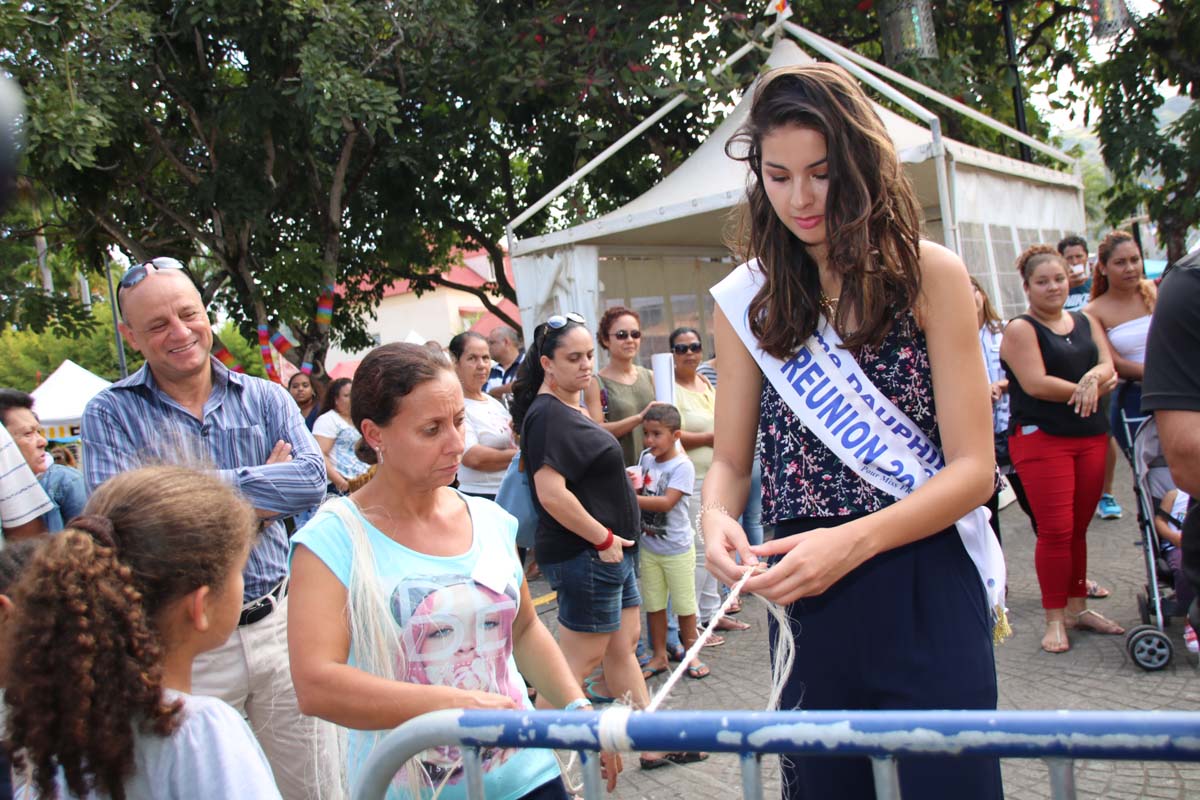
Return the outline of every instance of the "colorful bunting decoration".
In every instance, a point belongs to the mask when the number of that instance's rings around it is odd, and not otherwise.
[[[289,339],[281,332],[276,331],[270,336],[270,342],[281,355],[286,354],[293,346]]]
[[[261,355],[268,378],[278,383],[281,382],[276,370],[271,352],[269,329],[266,324],[260,324],[257,328]]]
[[[213,355],[228,369],[233,372],[244,373],[245,369],[236,359],[228,349],[222,345],[213,351]]]
[[[328,285],[322,291],[318,299],[317,310],[315,320],[319,328],[323,331],[327,329],[331,323],[334,298],[334,285]]]

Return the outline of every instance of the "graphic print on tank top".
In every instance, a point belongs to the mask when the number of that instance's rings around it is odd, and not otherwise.
[[[525,707],[525,690],[521,680],[508,671],[512,649],[512,625],[517,613],[517,592],[510,583],[502,594],[464,575],[441,574],[408,578],[396,585],[390,597],[390,613],[400,629],[400,647],[395,670],[397,680],[419,684],[449,686],[465,690],[489,692],[511,697],[518,707]],[[459,783],[464,777],[459,746],[440,746],[424,751],[418,758],[432,786]],[[501,765],[517,751],[512,749],[488,748],[480,751],[484,773]],[[407,777],[403,769],[393,781],[396,786],[407,786]]]

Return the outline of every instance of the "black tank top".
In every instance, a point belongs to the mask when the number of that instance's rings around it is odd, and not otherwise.
[[[1073,437],[1091,436],[1109,431],[1107,415],[1100,409],[1085,418],[1079,416],[1067,402],[1047,401],[1032,397],[1023,390],[1016,375],[1008,364],[1003,364],[1009,380],[1009,392],[1011,405],[1010,432],[1021,426],[1035,425],[1050,435]],[[1092,337],[1089,319],[1082,312],[1068,312],[1074,323],[1074,329],[1065,335],[1058,334],[1029,315],[1023,314],[1016,318],[1028,321],[1035,330],[1046,374],[1075,383],[1097,363],[1099,351]]]

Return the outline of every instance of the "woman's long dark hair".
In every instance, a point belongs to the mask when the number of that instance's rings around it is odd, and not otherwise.
[[[336,379],[330,383],[325,392],[321,408],[325,411],[336,411],[336,402],[342,388],[354,382],[349,378],[342,378]]]
[[[920,208],[884,124],[857,83],[839,66],[819,63],[778,69],[761,76],[746,123],[725,146],[729,157],[747,162],[754,177],[743,208],[738,240],[732,245],[745,262],[755,258],[766,280],[749,306],[750,327],[763,349],[778,358],[789,358],[817,328],[821,311],[818,267],[805,248],[777,216],[763,186],[761,139],[782,126],[795,126],[819,131],[826,139],[829,186],[824,212],[829,266],[843,277],[834,323],[849,348],[881,344],[897,312],[914,306],[919,293]],[[848,319],[857,319],[857,328],[848,331]]]
[[[540,362],[540,356],[545,355],[552,358],[563,335],[574,328],[583,326],[573,320],[569,320],[562,328],[553,328],[544,323],[535,328],[532,343],[520,365],[514,382],[512,398],[509,405],[509,410],[512,417],[514,430],[520,432],[525,415],[537,394],[545,379],[545,372]]]

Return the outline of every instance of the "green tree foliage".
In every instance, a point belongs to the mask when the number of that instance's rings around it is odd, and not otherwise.
[[[98,375],[112,381],[120,379],[119,362],[114,338],[111,312],[107,303],[95,303],[90,314],[91,324],[87,332],[75,338],[61,336],[49,331],[37,332],[31,329],[9,328],[0,333],[0,385],[30,391],[57,369],[65,359],[69,359]],[[140,355],[126,347],[127,364],[130,371],[137,369],[142,363]]]
[[[495,267],[496,281],[475,293],[516,297],[502,269],[503,225],[681,90],[692,98],[519,231],[522,237],[614,208],[644,190],[682,161],[707,134],[715,109],[763,63],[763,0],[660,0],[639,3],[538,0],[522,3],[469,3],[462,0],[282,0],[202,0],[181,4],[136,0],[108,3],[61,0],[0,5],[0,66],[18,78],[29,99],[28,177],[59,204],[57,220],[88,264],[112,241],[138,259],[170,254],[190,262],[206,299],[215,302],[249,339],[257,325],[286,326],[299,343],[288,358],[321,362],[329,334],[313,320],[318,292],[330,283],[342,286],[332,326],[347,349],[367,344],[361,321],[393,280],[411,279],[418,292],[449,283],[443,272],[461,249],[486,249]],[[991,0],[952,0],[935,4],[941,59],[905,65],[909,73],[1002,119],[1011,119],[1001,32]],[[1052,82],[1075,54],[1059,45],[1082,19],[1082,9],[1059,3],[1023,3],[1016,14],[1023,72],[1028,82]],[[871,4],[813,0],[799,5],[797,21],[868,55],[879,58],[879,22]],[[973,144],[993,144],[995,134],[946,114],[947,133]],[[722,75],[708,74],[717,61],[750,40],[762,49]],[[1029,108],[1035,134],[1045,129]]]
[[[1108,57],[1080,75],[1093,91],[1100,110],[1097,129],[1105,162],[1115,181],[1105,194],[1108,220],[1113,224],[1146,211],[1158,227],[1160,243],[1165,245],[1170,261],[1185,255],[1187,230],[1200,223],[1200,101],[1200,48],[1200,4],[1183,0],[1161,0],[1157,14],[1140,19],[1113,42]],[[1163,85],[1171,87],[1193,101],[1183,113],[1164,126],[1158,112],[1165,101]]]

